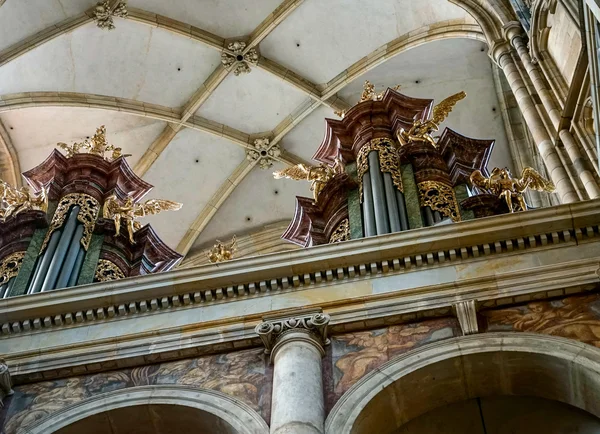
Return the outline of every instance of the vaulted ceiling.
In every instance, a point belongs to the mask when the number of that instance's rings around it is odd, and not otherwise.
[[[154,216],[149,220],[165,242],[182,253],[193,255],[219,239],[292,218],[296,195],[310,196],[308,183],[272,179],[272,171],[297,162],[308,161],[322,140],[324,119],[357,102],[365,79],[371,80],[380,90],[400,83],[406,95],[439,99],[464,89],[469,97],[456,108],[446,124],[468,136],[497,139],[491,165],[511,166],[491,68],[480,26],[463,10],[446,0],[380,0],[373,2],[357,0],[128,0],[128,18],[114,18],[114,30],[100,29],[93,20],[94,0],[6,0],[0,7],[0,170],[10,182],[10,169],[25,171],[42,162],[57,142],[79,141],[92,134],[97,126],[106,125],[110,142],[123,148],[134,171],[156,187],[147,197],[167,198],[185,203],[181,211]],[[242,41],[259,52],[258,64],[249,63],[250,72],[237,75],[221,63],[221,52],[233,41]],[[261,169],[261,162],[246,159],[246,151],[256,138],[267,138],[282,150],[271,168]]]

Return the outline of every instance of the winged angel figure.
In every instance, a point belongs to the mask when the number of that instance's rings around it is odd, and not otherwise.
[[[114,220],[116,236],[120,234],[121,225],[125,223],[128,233],[130,242],[135,245],[133,234],[143,226],[135,219],[169,210],[178,210],[182,207],[181,203],[167,200],[157,199],[148,200],[144,203],[135,203],[132,197],[128,196],[124,204],[120,203],[114,193],[105,200],[103,208],[103,218]]]
[[[0,218],[4,219],[12,215],[17,215],[23,211],[33,209],[37,209],[47,212],[48,203],[47,188],[42,186],[39,194],[33,194],[26,185],[18,189],[13,187],[6,182],[0,179]]]
[[[237,240],[235,234],[230,243],[226,244],[219,240],[216,240],[216,242],[208,253],[207,255],[211,263],[216,263],[231,260],[233,256],[237,249]]]
[[[554,184],[544,178],[534,169],[530,167],[525,167],[522,172],[522,175],[520,179],[513,178],[509,169],[505,168],[501,169],[495,167],[490,175],[487,179],[479,170],[474,171],[470,176],[470,180],[472,184],[487,192],[498,196],[499,198],[504,199],[510,212],[521,210],[527,210],[527,206],[523,194],[528,189],[539,191],[552,192],[555,188]]]
[[[467,96],[465,92],[461,91],[445,99],[435,106],[433,110],[433,116],[428,120],[424,122],[418,119],[413,121],[413,126],[407,131],[402,129],[398,132],[397,137],[402,146],[415,142],[427,142],[437,149],[437,144],[431,133],[439,130],[439,126],[447,117],[457,102],[463,99]]]
[[[344,172],[343,164],[340,159],[336,159],[333,167],[322,163],[318,166],[311,166],[303,164],[298,164],[279,171],[273,172],[274,178],[279,179],[284,178],[296,180],[304,180],[311,181],[311,189],[315,202],[316,202],[320,193],[328,181],[332,179],[336,174]]]

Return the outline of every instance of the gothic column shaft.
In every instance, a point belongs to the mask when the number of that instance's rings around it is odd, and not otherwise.
[[[600,188],[591,172],[587,167],[587,160],[583,157],[573,136],[567,129],[564,129],[559,132],[559,137],[560,137],[580,179],[590,199],[600,197]]]
[[[550,176],[556,187],[558,195],[562,203],[569,203],[577,201],[578,198],[569,179],[568,175],[561,162],[548,134],[523,81],[520,76],[515,63],[511,56],[509,51],[505,50],[498,55],[497,59],[505,75],[525,120],[529,128]]]
[[[536,90],[545,109],[546,110],[555,129],[558,128],[560,120],[560,112],[557,107],[547,86],[546,87],[546,82],[538,66],[533,63],[529,53],[521,35],[515,35],[511,41],[519,56],[531,80],[533,85]]]

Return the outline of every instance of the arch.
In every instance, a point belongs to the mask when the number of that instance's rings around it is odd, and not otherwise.
[[[327,418],[324,431],[328,434],[362,433],[361,427],[375,421],[398,427],[416,417],[438,407],[471,398],[499,395],[533,396],[566,403],[600,417],[600,349],[570,339],[527,333],[488,333],[490,334],[465,336],[423,346],[398,357],[365,376],[341,397]]]
[[[497,5],[493,6],[488,0],[448,0],[452,3],[462,8],[473,17],[482,29],[491,49],[494,45],[503,41],[504,39],[502,32],[503,26],[509,22],[516,20],[511,11],[503,9]]]
[[[99,395],[54,413],[30,426],[23,432],[29,434],[45,434],[52,433],[75,422],[106,411],[139,405],[156,404],[178,405],[198,409],[216,416],[229,424],[240,434],[268,434],[269,429],[266,423],[259,414],[247,405],[237,399],[217,391],[202,389],[195,389],[182,386],[155,385],[128,388]]]

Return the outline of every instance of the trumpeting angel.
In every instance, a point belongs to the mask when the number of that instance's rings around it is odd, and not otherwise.
[[[311,166],[303,164],[298,164],[279,171],[273,172],[274,178],[279,179],[284,178],[296,180],[306,180],[311,182],[311,189],[315,202],[316,202],[320,193],[328,181],[332,179],[336,174],[344,172],[343,164],[339,158],[335,160],[333,167],[322,163],[318,166]]]
[[[6,218],[12,215],[17,215],[22,212],[27,210],[36,209],[46,212],[48,207],[48,191],[46,187],[42,186],[38,194],[32,193],[28,187],[24,186],[20,188],[15,188],[6,182],[0,179],[0,218]]]
[[[470,179],[471,183],[486,192],[496,195],[505,201],[511,213],[520,210],[524,211],[528,209],[523,194],[527,189],[538,191],[553,192],[555,188],[554,184],[543,177],[534,169],[530,167],[525,167],[522,172],[521,178],[513,178],[509,169],[505,168],[494,168],[489,177],[485,177],[480,170],[476,170],[471,174]]]
[[[156,199],[147,200],[145,203],[135,203],[132,196],[128,196],[123,204],[121,204],[114,193],[105,200],[103,208],[103,217],[114,221],[116,236],[119,236],[122,223],[126,226],[130,242],[134,244],[133,234],[143,226],[135,219],[169,210],[176,211],[183,207],[181,203],[168,200]]]
[[[397,138],[402,146],[416,142],[426,142],[437,148],[437,143],[431,134],[435,131],[439,131],[439,126],[447,117],[452,110],[456,103],[466,97],[466,93],[462,91],[445,99],[434,107],[432,117],[426,121],[422,121],[419,119],[414,120],[412,127],[408,130],[401,129],[397,134]]]

